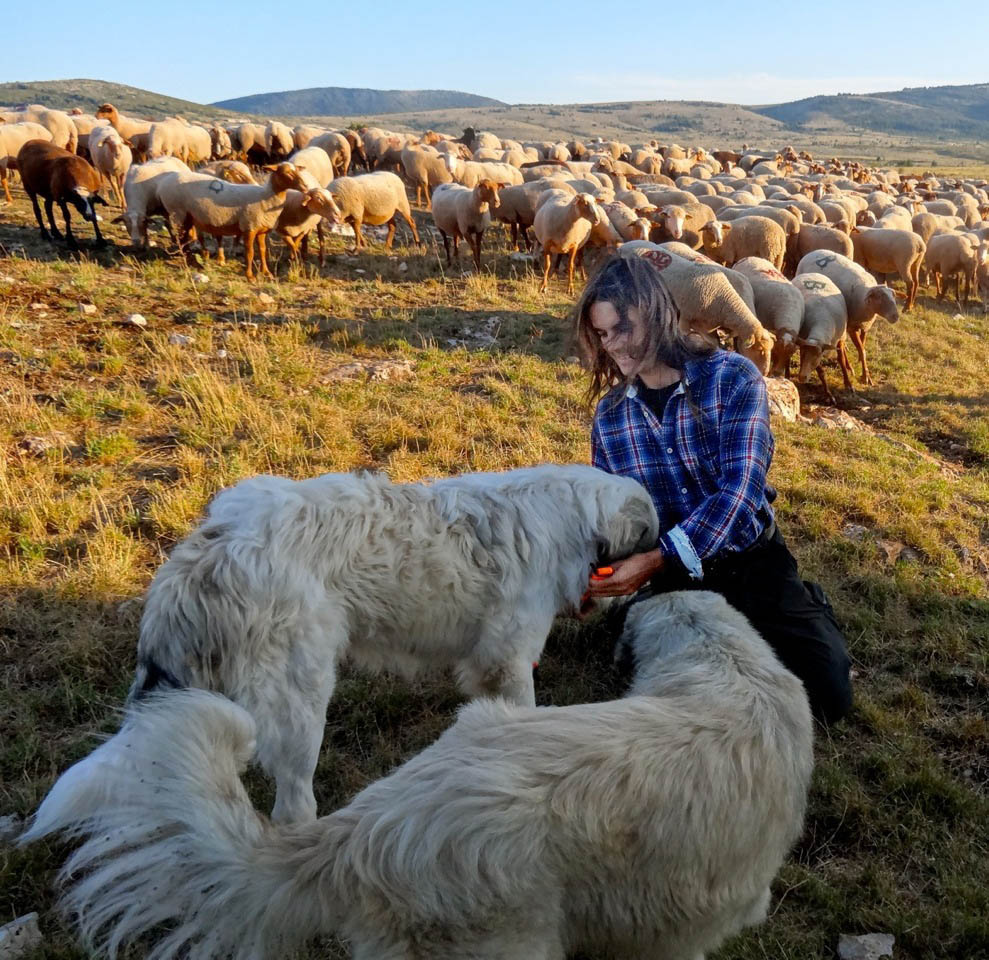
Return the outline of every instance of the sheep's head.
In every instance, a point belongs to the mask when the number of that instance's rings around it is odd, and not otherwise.
[[[498,191],[506,185],[489,179],[482,179],[474,188],[475,195],[482,205],[486,203],[491,210],[497,210],[500,204],[499,203]]]
[[[777,339],[774,334],[760,326],[758,330],[745,339],[740,339],[738,343],[738,349],[740,353],[752,362],[763,376],[767,375],[770,369],[773,350]]]
[[[111,103],[103,103],[98,109],[95,114],[96,117],[110,120],[111,122],[117,118],[117,110]]]
[[[856,226],[873,226],[877,223],[877,219],[872,211],[868,210],[860,210],[856,216]]]
[[[313,188],[305,192],[301,204],[312,213],[321,215],[325,219],[335,224],[342,222],[342,213],[333,196],[328,190],[321,188]]]
[[[675,205],[671,205],[662,208],[659,215],[660,226],[664,226],[674,240],[681,240],[686,220],[686,212],[683,207]]]
[[[873,314],[881,317],[890,323],[896,323],[899,319],[899,309],[896,301],[896,297],[892,289],[883,285],[877,285],[869,289],[865,301],[867,309]]]
[[[285,161],[275,165],[267,165],[262,168],[271,173],[271,184],[274,191],[280,193],[291,188],[304,193],[308,190],[309,186],[298,169],[291,163]]]
[[[592,224],[596,223],[598,214],[596,200],[592,195],[585,193],[580,193],[575,196],[571,202],[575,207],[579,217],[589,220]]]
[[[717,220],[713,220],[704,224],[701,228],[705,238],[719,246],[723,243],[726,236],[731,231],[731,223]]]
[[[770,376],[783,376],[788,368],[790,360],[798,345],[797,340],[791,332],[782,332],[777,338],[772,350]]]
[[[629,230],[632,239],[645,240],[649,240],[651,225],[649,220],[645,218],[639,218],[630,225]]]

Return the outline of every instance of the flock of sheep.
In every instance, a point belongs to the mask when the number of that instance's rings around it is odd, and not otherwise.
[[[805,382],[816,369],[829,396],[820,361],[825,352],[836,351],[847,390],[852,388],[846,336],[859,352],[863,382],[871,383],[864,341],[877,316],[894,323],[899,316],[898,297],[884,281],[897,274],[905,284],[904,310],[912,308],[922,282],[932,281],[941,299],[954,278],[956,301],[976,293],[989,304],[989,185],[986,181],[918,179],[833,159],[824,164],[789,147],[775,154],[687,149],[653,140],[636,146],[615,141],[517,142],[468,128],[460,138],[428,131],[419,137],[370,128],[332,132],[304,124],[291,129],[281,122],[196,125],[175,117],[159,122],[130,119],[106,103],[92,117],[35,106],[0,112],[0,176],[9,203],[8,170],[19,169],[44,237],[59,237],[51,207],[58,202],[73,244],[67,204],[73,204],[99,231],[93,206],[102,180],[112,189],[135,246],[148,245],[148,218],[161,214],[173,238],[186,252],[195,238],[206,255],[205,235],[213,235],[221,261],[224,235],[243,240],[247,277],[254,278],[254,248],[267,275],[266,234],[278,233],[296,256],[306,258],[309,235],[316,230],[322,264],[324,223],[349,223],[357,250],[365,246],[362,225],[387,225],[390,249],[399,218],[421,242],[408,195],[430,212],[451,266],[461,240],[469,242],[476,269],[481,269],[483,238],[495,220],[509,228],[512,246],[537,255],[544,289],[563,257],[567,263],[569,294],[574,292],[574,274],[608,247],[647,257],[664,271],[685,323],[709,335],[726,334],[765,373],[785,373],[798,346],[802,352],[799,379]],[[36,197],[44,198],[51,231],[43,223]]]

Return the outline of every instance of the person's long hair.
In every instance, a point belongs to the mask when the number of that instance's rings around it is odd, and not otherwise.
[[[591,376],[585,399],[592,408],[602,394],[619,385],[627,386],[635,379],[638,370],[658,360],[667,366],[682,371],[689,360],[709,355],[716,347],[699,335],[681,328],[679,311],[659,271],[637,255],[629,256],[618,255],[608,260],[587,283],[576,305],[574,315],[576,339]],[[628,355],[639,362],[626,378],[604,348],[590,318],[591,307],[600,302],[610,302],[620,318],[616,333],[631,330],[629,308],[636,308],[644,322],[645,335],[641,343],[629,345]]]

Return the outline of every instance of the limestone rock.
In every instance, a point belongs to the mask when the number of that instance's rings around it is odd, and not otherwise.
[[[844,934],[839,936],[838,953],[840,960],[879,960],[884,957],[892,957],[894,940],[892,935],[875,933],[861,936],[855,936]]]
[[[29,913],[7,924],[0,928],[0,960],[13,960],[39,948],[43,942],[40,930],[38,926],[38,913]]]
[[[791,380],[775,377],[773,378],[765,378],[770,415],[779,417],[788,422],[794,422],[800,412],[800,397],[796,386]]]

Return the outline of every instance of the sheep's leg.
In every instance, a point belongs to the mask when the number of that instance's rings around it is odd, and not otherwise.
[[[59,200],[59,207],[62,213],[65,223],[65,237],[69,250],[78,250],[78,244],[72,232],[70,215],[68,210],[68,206],[64,200]]]
[[[857,349],[862,369],[862,374],[859,380],[868,385],[875,385],[872,379],[867,366],[865,342],[866,333],[860,328],[856,328],[849,331],[850,336]]]
[[[321,268],[324,264],[324,242],[325,234],[321,220],[317,225],[317,235],[319,243],[319,264]]]
[[[247,279],[252,280],[254,279],[253,263],[256,232],[250,229],[246,234],[245,251],[246,275]]]
[[[543,254],[543,279],[540,289],[540,293],[547,291],[552,259],[552,254],[545,252]]]
[[[45,198],[45,211],[50,227],[51,237],[59,241],[63,236],[62,232],[58,230],[54,216],[54,200],[50,198]]]
[[[513,251],[517,251],[520,249],[518,241],[519,231],[519,224],[517,220],[510,223],[511,242]]]
[[[221,265],[225,264],[225,253],[223,243],[223,237],[218,235],[216,238],[217,248],[217,262]]]
[[[567,289],[568,295],[573,295],[575,290],[574,285],[574,270],[575,262],[578,250],[576,246],[574,246],[569,253],[568,264],[568,287]]]
[[[452,267],[450,248],[450,237],[442,230],[440,231],[444,244],[444,246],[448,267]]]
[[[394,216],[388,223],[388,230],[386,238],[386,249],[391,250],[396,230],[395,220]]]
[[[481,265],[481,241],[483,236],[483,232],[471,231],[467,237],[471,245],[476,271],[480,273]]]
[[[261,265],[261,271],[264,276],[271,277],[272,275],[267,262],[266,243],[266,233],[262,232],[257,234],[257,239]]]
[[[404,211],[400,211],[403,218],[407,223],[412,233],[416,245],[421,245],[420,238],[414,221],[410,214],[405,213]]]
[[[353,252],[356,253],[364,246],[362,231],[362,219],[351,217],[349,219],[355,234],[355,246]]]
[[[96,247],[103,247],[107,245],[107,242],[101,233],[97,216],[93,208],[93,218],[92,223],[96,239]]]
[[[44,224],[36,195],[29,194],[38,225],[43,239],[50,242],[53,238]]]
[[[7,203],[12,203],[13,199],[9,187],[9,178],[6,167],[0,170],[0,183],[3,187]]]
[[[816,369],[824,391],[825,397],[831,405],[835,405],[836,401],[827,383],[823,365],[819,363]]]
[[[455,230],[452,236],[453,255],[459,262],[459,250],[458,248],[459,244],[460,236],[459,232]]]
[[[837,356],[843,377],[845,388],[848,392],[855,393],[851,377],[852,371],[850,362],[847,355],[846,345],[843,338],[837,345]]]

